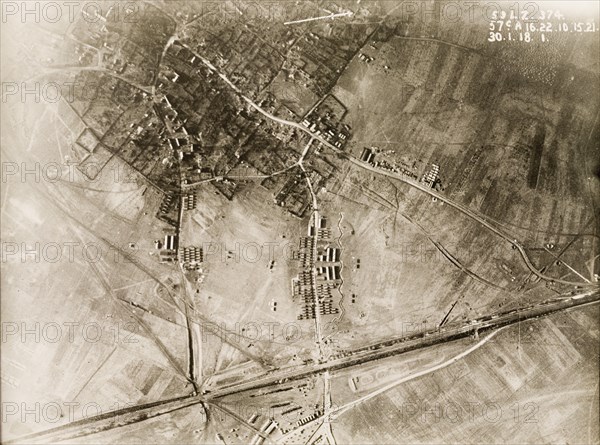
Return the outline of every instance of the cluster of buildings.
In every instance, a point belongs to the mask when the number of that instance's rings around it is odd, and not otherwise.
[[[171,234],[166,234],[164,240],[164,244],[159,240],[155,241],[155,248],[159,250],[159,258],[161,263],[171,262],[175,262],[177,259],[178,243],[178,239],[177,235]]]
[[[301,261],[302,267],[306,268],[310,268],[312,266],[314,259],[314,248],[315,238],[310,236],[308,237],[300,237],[300,248],[297,255],[298,259]]]
[[[375,161],[376,153],[373,148],[364,148],[362,154],[361,152],[360,160],[373,166],[377,168],[395,173],[401,174],[409,178],[417,179],[417,175],[406,166],[402,165],[398,165],[395,163],[391,163],[385,160]]]
[[[359,53],[358,57],[360,60],[365,62],[368,63],[372,62],[374,59],[374,58],[363,53]]]
[[[361,155],[360,160],[367,163],[372,164],[374,160],[375,154],[372,149],[368,148],[365,147]]]
[[[346,143],[350,137],[350,127],[342,122],[347,112],[346,108],[335,96],[328,94],[321,99],[306,115],[302,121],[302,125],[317,136],[321,136],[330,143],[338,148],[342,148]]]
[[[436,164],[432,164],[432,165],[429,171],[423,176],[422,181],[424,183],[427,185],[432,188],[438,184],[439,182],[439,171],[440,167]]]
[[[318,248],[316,273],[317,271],[317,297],[319,301],[319,311],[321,315],[339,314],[339,308],[334,304],[332,292],[341,284],[341,266],[340,259],[341,249],[327,245],[325,248]],[[330,232],[330,228],[322,227],[316,230],[326,230]]]
[[[158,83],[156,96],[161,99],[153,104],[154,112],[158,116],[161,130],[157,143],[164,150],[163,163],[177,165],[176,176],[178,182],[189,185],[212,179],[216,176],[222,176],[237,165],[243,155],[242,147],[256,130],[256,120],[250,117],[246,111],[240,110],[240,105],[228,86],[212,71],[204,64],[203,60],[181,41],[174,41],[164,56]],[[228,199],[232,198],[236,185],[234,181],[215,180],[211,184]],[[219,141],[230,139],[236,143],[227,143],[220,146]],[[216,150],[222,151],[224,156],[213,156]]]
[[[269,304],[270,307],[273,312],[277,311],[277,301],[271,301]]]
[[[274,203],[279,206],[284,208],[292,214],[298,217],[302,217],[310,204],[310,194],[305,188],[306,181],[304,172],[299,169],[298,174],[289,177],[283,184],[279,190],[274,195]],[[314,170],[309,173],[309,178],[313,184],[320,184],[324,179]]]
[[[199,270],[200,264],[203,260],[203,249],[200,247],[185,247],[180,249],[179,250],[179,260],[184,270],[191,271],[195,270]]]
[[[238,23],[232,22],[237,26],[228,26],[225,20],[210,27],[210,31],[204,26],[200,29],[195,29],[192,45],[212,64],[238,87],[244,89],[252,98],[256,98],[258,92],[263,90],[276,76],[283,62],[283,54],[291,43],[292,35],[292,30],[288,30],[287,36],[275,34],[283,39],[279,42],[269,42],[270,33],[265,34],[263,30],[254,27],[253,23],[246,23],[242,26]]]
[[[340,249],[331,247],[328,246],[322,254],[317,256],[317,261],[322,262],[328,262],[335,263],[340,261]]]
[[[373,166],[377,168],[395,173],[399,173],[414,179],[418,176],[413,172],[405,168],[389,162],[384,160],[379,161],[374,161]]]
[[[272,434],[278,427],[278,423],[274,419],[270,418],[265,421],[265,422],[260,428],[260,430],[264,435],[268,436]],[[256,434],[253,439],[250,443],[250,445],[261,445],[265,442],[265,438],[260,434]]]
[[[288,54],[290,65],[288,69],[289,75],[293,80],[300,83],[311,91],[317,96],[322,96],[325,92],[329,91],[338,78],[339,74],[350,61],[362,45],[367,35],[366,28],[352,27],[340,27],[332,26],[325,32],[315,32],[305,33],[296,39]]]
[[[338,265],[325,265],[317,267],[317,278],[318,278],[326,282],[336,281],[341,279],[340,273],[341,267]]]
[[[155,241],[155,247],[158,251],[160,263],[172,263],[179,261],[183,269],[187,271],[198,271],[203,260],[203,249],[200,247],[180,247],[178,236],[174,234],[165,234],[164,241],[158,240]]]
[[[160,220],[176,228],[177,224],[179,206],[179,200],[176,194],[172,193],[168,193],[164,195],[159,207],[156,217]]]
[[[316,317],[316,303],[314,291],[315,284],[313,273],[309,270],[304,270],[299,273],[296,279],[292,281],[293,288],[292,291],[294,300],[300,300],[301,306],[301,311],[297,318],[300,320],[313,319]]]
[[[331,228],[327,227],[326,218],[322,216],[318,216],[317,220],[315,225],[310,225],[308,232],[308,237],[314,237],[316,236],[319,240],[323,241],[327,241],[331,239]]]
[[[331,229],[326,227],[323,227],[316,229],[318,238],[321,240],[329,240],[331,237]]]
[[[228,199],[232,199],[237,187],[237,182],[227,177],[227,173],[243,162],[264,175],[287,168],[297,157],[297,153],[260,126],[261,119],[247,109],[240,108],[239,99],[216,73],[206,65],[211,64],[236,84],[252,97],[247,88],[256,83],[252,77],[271,69],[269,61],[262,59],[263,52],[267,60],[277,52],[264,50],[265,45],[246,29],[227,29],[241,39],[233,41],[219,35],[204,36],[197,42],[174,41],[164,56],[160,74],[158,78],[156,100],[151,103],[152,109],[131,129],[136,135],[138,148],[131,146],[132,157],[136,156],[152,143],[152,150],[144,150],[158,158],[163,169],[169,169],[169,174],[164,175],[189,186],[217,177],[211,184]],[[275,203],[296,216],[302,217],[310,206],[311,196],[306,187],[299,187],[300,182],[307,182],[303,171],[294,175],[284,175],[271,181],[265,180],[263,185],[273,192]],[[350,136],[348,127],[335,124],[335,117],[326,113],[314,113],[307,119],[315,132],[340,148]],[[307,174],[312,184],[317,187],[325,181],[328,173],[312,167]],[[230,50],[239,45],[250,49],[239,61],[240,52]],[[159,213],[160,218],[170,223],[175,219],[166,211]],[[250,69],[246,75],[244,66],[250,67],[256,61],[262,69]],[[185,200],[184,209],[196,205]],[[243,79],[247,77],[251,80],[246,86]],[[274,66],[278,71],[281,64],[277,62]],[[201,58],[192,48],[203,54]]]
[[[308,236],[300,238],[299,249],[294,255],[301,263],[303,269],[292,282],[293,299],[299,300],[302,306],[299,320],[316,318],[317,306],[321,315],[339,314],[339,309],[333,301],[333,290],[342,284],[341,275],[341,249],[326,243],[331,237],[331,230],[327,225],[327,221],[325,217],[317,215],[313,224],[309,225]]]
[[[133,43],[144,36],[131,36],[127,39],[115,39],[114,34],[124,32],[121,28],[123,11],[119,11],[119,5],[104,9],[91,8],[88,11],[82,9],[81,19],[74,22],[71,32],[78,42],[82,42],[89,48],[101,49],[98,53],[102,57],[101,61],[103,67],[121,75],[126,74],[128,78],[137,81],[145,85],[151,81],[151,70],[147,63],[144,63],[144,57],[150,58],[147,54],[143,54],[138,44]],[[156,16],[155,21],[158,29],[155,34],[159,35],[164,31],[168,31],[160,23],[160,19]],[[138,33],[143,34],[143,30]]]
[[[173,95],[166,94],[162,96],[160,103],[154,107],[164,123],[166,129],[161,136],[161,143],[167,148],[171,158],[178,160],[181,166],[180,170],[181,182],[186,183],[197,182],[203,180],[212,178],[213,174],[212,170],[203,166],[201,162],[202,158],[201,154],[203,150],[202,143],[202,133],[196,129],[189,121],[189,117],[183,115],[174,107],[173,103],[176,99]],[[171,77],[171,82],[176,83],[180,76]],[[160,83],[159,88],[163,87],[164,83]],[[168,162],[165,158],[164,162]]]
[[[326,282],[317,285],[317,297],[319,300],[319,309],[321,315],[325,315],[338,314],[340,309],[334,305],[332,291],[338,286],[330,282]]]
[[[346,142],[349,136],[349,128],[346,124],[341,131],[331,127],[326,121],[322,121],[320,117],[313,120],[307,117],[302,121],[302,125],[318,136],[323,136],[326,140],[337,148],[341,148]]]
[[[296,422],[296,427],[299,427],[304,425],[322,415],[322,411],[321,410],[317,410],[316,412],[306,417],[301,419]]]
[[[189,193],[185,195],[184,195],[182,200],[183,202],[183,206],[184,210],[192,210],[196,208],[197,203],[197,199],[195,193]]]

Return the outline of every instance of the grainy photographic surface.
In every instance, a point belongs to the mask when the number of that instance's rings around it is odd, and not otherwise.
[[[2,1],[1,5],[1,441],[10,444],[476,444],[599,443],[600,105],[600,14],[596,1],[484,1],[284,0]]]

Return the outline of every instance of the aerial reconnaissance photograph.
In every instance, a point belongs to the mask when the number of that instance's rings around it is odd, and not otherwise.
[[[1,443],[10,444],[213,444],[240,445],[487,444],[600,444],[600,5],[597,1],[295,0],[183,0],[1,1],[1,230]]]

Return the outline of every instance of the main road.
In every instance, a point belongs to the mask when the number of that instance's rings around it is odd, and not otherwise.
[[[519,309],[478,318],[458,326],[446,326],[441,328],[415,333],[409,336],[389,340],[361,348],[347,353],[343,356],[322,363],[308,364],[288,370],[275,371],[262,377],[224,387],[203,395],[208,399],[220,398],[229,395],[251,390],[254,390],[308,377],[312,375],[333,371],[435,345],[468,337],[472,335],[477,335],[482,331],[488,331],[513,324],[547,315],[570,308],[597,303],[600,299],[600,292],[596,289],[572,296],[563,296]]]
[[[573,295],[562,296],[520,309],[481,317],[464,324],[453,326],[449,325],[442,328],[415,333],[409,336],[385,341],[348,352],[343,356],[321,363],[307,364],[289,369],[276,370],[260,377],[230,385],[216,390],[199,395],[192,394],[179,398],[137,406],[92,417],[15,439],[4,443],[23,443],[56,442],[80,437],[141,421],[194,405],[205,403],[230,395],[282,384],[320,374],[334,371],[389,357],[439,344],[469,337],[484,331],[490,331],[565,310],[597,303],[600,301],[600,291],[596,289]]]
[[[268,118],[283,125],[291,126],[301,130],[318,140],[329,148],[359,167],[377,174],[384,175],[401,181],[421,191],[446,203],[490,230],[513,245],[519,252],[529,270],[538,277],[545,280],[567,285],[584,286],[589,285],[588,281],[580,282],[570,281],[552,277],[543,274],[533,265],[521,244],[518,240],[489,223],[484,216],[473,210],[444,196],[440,193],[418,182],[399,174],[385,170],[378,169],[367,163],[360,161],[353,156],[339,149],[327,141],[322,137],[312,132],[307,128],[302,125],[295,122],[279,118],[269,113],[264,110],[250,99],[242,95],[242,98],[253,108]]]
[[[529,270],[539,278],[548,281],[567,285],[580,286],[589,286],[590,282],[577,282],[565,280],[548,276],[542,273],[533,265],[521,243],[518,240],[502,231],[485,220],[484,216],[469,208],[448,198],[436,191],[418,182],[399,174],[385,170],[375,168],[369,164],[361,161],[357,159],[353,156],[339,149],[323,138],[297,122],[286,120],[273,115],[263,109],[257,104],[242,93],[240,89],[223,74],[219,72],[213,64],[186,44],[181,44],[196,56],[212,71],[216,74],[245,101],[254,109],[269,119],[280,124],[290,126],[298,129],[306,133],[351,162],[359,167],[370,171],[374,173],[387,176],[403,182],[446,203],[490,230],[513,245],[519,252]]]

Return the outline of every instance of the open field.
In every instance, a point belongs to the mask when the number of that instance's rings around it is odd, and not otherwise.
[[[567,45],[562,59],[548,61],[557,72],[551,83],[535,81],[514,67],[503,69],[494,65],[499,56],[494,45],[456,39],[415,39],[398,36],[383,42],[375,42],[369,53],[375,60],[368,65],[357,59],[352,60],[332,92],[349,110],[346,120],[354,131],[350,152],[358,158],[364,147],[376,147],[376,160],[403,166],[421,178],[434,163],[440,166],[441,186],[447,196],[480,212],[488,218],[518,235],[533,252],[547,243],[554,244],[559,251],[575,234],[581,234],[591,246],[597,246],[596,221],[591,203],[599,190],[594,171],[596,158],[592,131],[597,122],[598,90],[591,87],[595,74],[579,62],[571,66],[568,60],[582,47],[591,53],[598,50],[587,35]],[[589,280],[597,271],[592,254],[583,261],[571,266]],[[566,266],[552,272],[557,277],[573,274]],[[454,43],[477,49],[457,47]]]
[[[345,412],[333,423],[334,433],[341,442],[352,440],[382,443],[427,443],[444,441],[467,443],[521,443],[533,441],[540,436],[551,442],[568,440],[580,443],[595,443],[599,440],[598,421],[598,305],[581,310],[555,315],[543,320],[527,322],[501,331],[491,340],[455,364],[399,385]]]
[[[201,404],[174,411],[170,413],[138,423],[88,436],[66,441],[62,443],[83,444],[108,444],[113,443],[138,444],[146,440],[149,429],[155,430],[162,443],[191,443],[195,441],[201,441],[205,443],[216,443],[216,431],[228,431],[237,424],[234,418],[211,418],[211,422],[207,422],[207,415]],[[243,443],[243,441],[237,442],[232,441],[228,443]]]
[[[340,176],[340,183],[321,194],[325,212],[338,212],[343,215],[340,225],[343,232],[342,245],[344,312],[337,324],[338,336],[332,336],[333,345],[342,349],[374,341],[381,338],[404,335],[409,325],[412,330],[439,325],[448,313],[447,323],[463,321],[482,314],[492,314],[499,310],[530,303],[552,296],[552,291],[532,278],[522,259],[507,242],[449,206],[436,202],[421,192],[413,190],[404,184],[361,172],[358,168],[353,167]],[[352,295],[356,296],[355,303],[351,303]]]
[[[246,392],[224,398],[217,403],[230,409],[251,423],[259,425],[269,418],[277,420],[278,430],[283,434],[297,428],[297,423],[323,409],[323,385],[319,378],[302,379],[297,383],[285,385],[275,388],[267,388],[262,390]],[[257,418],[253,419],[256,414]]]
[[[185,365],[185,344],[175,340],[182,337],[183,329],[168,323],[169,336],[162,334],[159,341],[156,336],[167,327],[157,319],[111,296],[101,283],[100,265],[92,265],[80,257],[82,250],[76,250],[71,263],[65,255],[57,262],[44,261],[43,251],[37,264],[32,253],[26,262],[17,261],[3,266],[3,272],[11,273],[11,279],[2,281],[2,294],[16,296],[12,301],[2,300],[3,327],[10,327],[12,333],[3,340],[3,378],[7,382],[3,389],[3,403],[26,403],[30,406],[50,406],[47,416],[38,414],[40,421],[22,425],[20,416],[10,416],[3,426],[3,432],[7,438],[56,426],[100,411],[106,412],[119,406],[187,394],[191,388],[179,369]],[[65,223],[50,210],[41,206],[45,228],[43,235],[15,234],[44,246],[73,242],[71,229],[65,234],[49,229]],[[54,406],[63,410],[60,418],[56,417]],[[40,203],[30,199],[29,204],[34,206]],[[48,377],[53,381],[52,385],[47,384]],[[70,416],[69,406],[74,407]]]
[[[204,254],[200,283],[188,282],[187,287],[194,298],[195,310],[199,316],[222,327],[237,337],[245,352],[263,357],[268,363],[305,357],[314,339],[314,323],[297,320],[298,307],[292,300],[291,278],[297,273],[297,261],[292,258],[293,251],[297,250],[299,237],[305,234],[307,223],[275,207],[270,193],[259,184],[247,183],[230,202],[208,185],[198,190],[198,199],[202,204],[195,210],[184,214],[184,231],[181,236],[181,246],[203,246]],[[274,303],[278,304],[273,312]]]
[[[3,249],[2,301],[3,323],[9,323],[16,331],[3,342],[3,374],[9,383],[3,390],[3,401],[10,402],[17,400],[40,406],[59,406],[63,415],[56,420],[54,412],[25,427],[20,421],[3,424],[3,432],[9,437],[45,429],[100,412],[106,412],[118,407],[186,394],[192,389],[184,373],[187,357],[183,320],[167,289],[155,276],[167,278],[171,273],[148,255],[152,241],[147,236],[162,236],[162,228],[153,221],[152,197],[135,180],[119,182],[113,172],[125,172],[122,165],[102,175],[93,183],[72,172],[63,171],[60,181],[53,180],[58,173],[46,166],[61,165],[60,139],[69,135],[59,126],[56,136],[50,131],[32,132],[32,138],[41,135],[53,135],[48,141],[33,140],[27,161],[22,154],[19,159],[32,170],[35,160],[40,163],[39,180],[34,176],[9,180],[2,198],[3,220],[21,221],[1,229],[3,242],[15,246],[15,250]],[[21,144],[15,139],[10,149],[3,153],[3,161],[13,159]],[[35,122],[44,129],[47,122]]]

